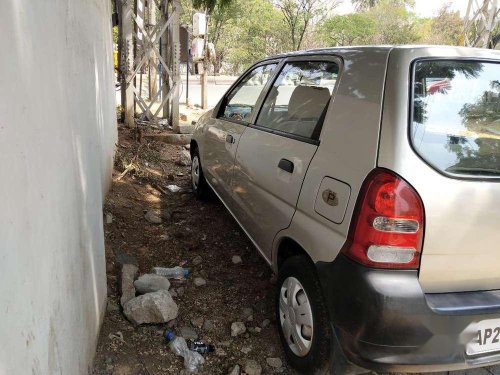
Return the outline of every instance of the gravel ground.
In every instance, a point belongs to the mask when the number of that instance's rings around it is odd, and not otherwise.
[[[197,201],[190,192],[189,167],[177,165],[183,147],[145,140],[128,129],[119,126],[119,135],[113,185],[107,197],[104,213],[108,288],[108,305],[98,345],[93,374],[134,375],[184,374],[183,360],[169,351],[163,338],[163,332],[168,328],[193,334],[216,347],[216,352],[206,355],[200,374],[228,374],[237,364],[243,368],[248,361],[256,361],[262,368],[262,374],[296,374],[285,362],[278,335],[274,313],[274,279],[270,269],[221,203],[215,198],[205,202]],[[134,326],[125,318],[119,305],[118,278],[122,262],[136,261],[141,274],[149,272],[155,266],[171,267],[178,265],[189,268],[192,275],[184,282],[173,282],[172,288],[179,294],[174,298],[179,307],[178,318],[166,324]],[[152,224],[145,219],[145,213],[152,209],[166,209],[171,217],[160,224]],[[477,370],[443,373],[451,375],[500,375],[500,366]],[[248,331],[236,337],[231,336],[232,322],[244,322]],[[282,367],[272,367],[266,362],[270,358],[281,358]],[[169,193],[167,185],[177,185],[185,190],[177,193]],[[193,280],[200,277],[206,280],[206,285],[196,286]],[[234,256],[241,257],[241,263],[233,263]]]
[[[153,142],[135,142],[135,133],[119,126],[119,140],[112,188],[105,203],[105,219],[112,220],[105,228],[108,290],[108,306],[98,345],[93,374],[181,374],[184,362],[169,351],[161,335],[167,327],[178,331],[187,327],[193,329],[201,339],[216,346],[216,352],[205,356],[206,362],[200,374],[227,374],[237,363],[243,367],[248,360],[255,360],[262,366],[263,374],[281,373],[295,374],[285,363],[276,328],[273,300],[274,289],[272,272],[219,201],[199,202],[190,192],[189,167],[177,165],[182,147]],[[179,295],[174,298],[180,308],[178,318],[166,324],[134,327],[124,316],[119,305],[118,277],[121,261],[137,260],[141,275],[156,266],[181,266],[190,268],[191,274],[186,282],[173,282],[173,287]],[[143,217],[146,211],[159,208],[168,209],[172,217],[161,224],[151,224]],[[231,337],[231,324],[238,321],[245,322],[247,332],[237,337]],[[283,366],[279,368],[270,367],[265,359],[277,357],[283,359]],[[172,184],[185,188],[186,192],[170,193],[166,187]],[[205,278],[206,285],[196,287],[193,281],[197,277]],[[241,257],[242,263],[233,264],[233,256]],[[119,179],[126,169],[126,174]]]

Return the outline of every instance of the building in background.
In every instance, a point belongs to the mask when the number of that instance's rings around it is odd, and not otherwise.
[[[83,374],[89,371],[105,306],[106,288],[102,203],[110,182],[116,135],[116,131],[110,1],[83,0],[61,1],[6,0],[0,2],[0,154],[0,374]]]

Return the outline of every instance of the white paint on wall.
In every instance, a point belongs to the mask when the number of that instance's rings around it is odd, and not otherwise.
[[[110,0],[0,0],[0,375],[15,374],[86,374],[90,366],[105,306],[106,288],[102,209],[103,196],[109,186],[116,135]]]

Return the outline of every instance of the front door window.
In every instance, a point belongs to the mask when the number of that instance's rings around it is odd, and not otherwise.
[[[229,94],[226,99],[224,108],[221,111],[221,118],[233,121],[248,123],[252,116],[258,99],[263,89],[270,78],[277,65],[275,62],[271,64],[263,65],[257,67],[248,73],[242,80]]]

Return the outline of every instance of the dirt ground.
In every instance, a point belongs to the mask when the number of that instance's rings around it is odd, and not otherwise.
[[[263,374],[296,374],[285,362],[276,326],[273,297],[275,292],[272,272],[219,200],[214,198],[205,202],[197,200],[190,191],[190,167],[177,164],[183,146],[167,145],[161,142],[149,141],[144,137],[138,142],[135,132],[120,126],[112,188],[107,197],[104,210],[108,292],[108,305],[98,345],[93,375],[141,375],[184,374],[183,361],[169,350],[162,336],[167,327],[178,332],[187,326],[197,332],[199,339],[216,346],[216,352],[206,355],[200,374],[229,374],[236,364],[243,367],[248,360],[255,360],[262,366]],[[192,274],[183,283],[173,281],[172,288],[179,294],[174,299],[180,308],[178,318],[166,324],[134,327],[123,315],[119,303],[118,277],[122,262],[137,262],[141,274],[147,273],[155,266],[171,267],[178,265],[189,268]],[[165,209],[171,216],[161,224],[152,224],[145,219],[145,213],[152,209]],[[500,374],[500,369],[496,367],[462,372],[445,372],[439,374],[482,375]],[[237,337],[231,337],[231,322],[244,321],[248,332]],[[284,363],[281,368],[270,367],[265,360],[271,357],[280,357]],[[197,287],[193,282],[195,277],[201,277],[208,281],[206,285]],[[183,191],[170,194],[167,185],[178,185]],[[252,320],[247,319],[243,310],[252,308]],[[235,265],[231,259],[238,254],[243,262]],[[269,326],[262,323],[269,319]]]
[[[243,366],[248,359],[256,360],[262,366],[263,374],[281,373],[295,374],[287,365],[281,349],[274,316],[273,295],[274,291],[272,272],[233,219],[216,198],[203,202],[196,199],[190,191],[190,167],[177,165],[182,147],[144,140],[137,143],[135,133],[120,126],[113,184],[106,201],[104,210],[108,292],[108,305],[99,341],[93,373],[98,374],[134,375],[177,374],[183,373],[183,360],[170,352],[162,336],[167,327],[179,331],[181,327],[192,327],[201,339],[216,346],[217,352],[206,355],[201,374],[227,374],[237,364]],[[180,265],[191,270],[188,281],[173,283],[173,289],[183,291],[183,296],[173,297],[179,307],[179,318],[167,324],[134,327],[123,315],[119,306],[118,274],[123,261],[136,260],[141,275],[156,266],[170,267]],[[172,217],[161,224],[151,224],[144,217],[146,210],[167,208]],[[244,321],[251,331],[237,337],[230,337],[231,322]],[[281,357],[284,366],[276,370],[265,363],[268,357]],[[170,193],[165,186],[173,184],[180,186],[184,192]],[[198,276],[206,278],[206,286],[194,286],[193,279]],[[253,309],[251,321],[244,318],[243,308]],[[233,264],[232,258],[236,254],[242,258],[242,264]],[[200,329],[201,318],[214,324]],[[262,322],[269,319],[271,324],[262,328]],[[195,265],[196,257],[202,257],[202,263]],[[255,326],[261,328],[260,332],[254,331]],[[128,172],[120,179],[126,168]],[[112,218],[111,224],[105,222]]]

